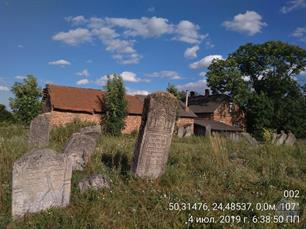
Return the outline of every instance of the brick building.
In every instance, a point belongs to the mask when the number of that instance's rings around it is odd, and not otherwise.
[[[57,126],[71,122],[75,119],[97,123],[101,123],[101,117],[104,113],[104,99],[105,91],[94,89],[70,87],[48,84],[43,92],[43,113],[49,113],[51,126]],[[125,98],[128,104],[128,114],[125,121],[125,128],[122,133],[130,133],[138,130],[141,123],[141,116],[142,116],[144,96],[138,96],[126,95]],[[180,102],[178,114],[177,125],[191,125],[193,129],[195,115],[193,112],[185,108],[183,103]]]
[[[243,131],[245,128],[245,118],[244,114],[241,110],[238,105],[234,104],[229,96],[220,94],[216,95],[210,95],[208,90],[206,90],[204,95],[194,96],[192,92],[189,98],[188,105],[189,109],[193,111],[197,116],[195,120],[194,126],[194,130],[195,134],[200,135],[204,135],[208,127],[213,132],[235,133]]]

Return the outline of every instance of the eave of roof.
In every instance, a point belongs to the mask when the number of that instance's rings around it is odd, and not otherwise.
[[[220,131],[238,132],[240,132],[244,131],[239,128],[232,126],[226,124],[221,122],[210,120],[208,120],[196,119],[194,123],[196,125],[197,125],[207,128],[205,127],[210,126],[211,130]]]

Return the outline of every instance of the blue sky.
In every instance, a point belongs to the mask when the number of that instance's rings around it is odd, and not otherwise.
[[[168,83],[176,84],[179,89],[203,91],[206,86],[205,71],[213,58],[226,58],[228,54],[233,52],[241,45],[249,42],[260,43],[270,40],[280,40],[306,48],[306,0],[260,1],[253,1],[237,0],[233,1],[223,0],[206,1],[200,0],[134,0],[90,1],[54,0],[50,1],[44,0],[0,0],[0,26],[1,30],[0,43],[0,103],[8,105],[8,97],[13,96],[9,90],[15,81],[20,81],[28,74],[33,74],[38,78],[40,87],[44,87],[47,82],[61,85],[96,88],[102,88],[105,83],[105,75],[113,73],[122,74],[128,93],[132,94],[139,93],[143,94],[166,88]],[[297,78],[302,83],[306,83],[306,71]]]

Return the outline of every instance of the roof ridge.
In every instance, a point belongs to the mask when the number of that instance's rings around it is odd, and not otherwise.
[[[75,89],[88,90],[92,90],[101,92],[105,92],[105,90],[103,90],[92,88],[85,88],[79,87],[67,86],[63,85],[51,84],[46,84],[47,89],[49,86],[52,86],[60,88],[68,88]]]

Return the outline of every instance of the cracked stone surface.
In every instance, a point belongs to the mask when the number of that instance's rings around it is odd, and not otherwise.
[[[50,149],[39,149],[26,154],[14,163],[13,169],[12,192],[12,214],[13,218],[21,217],[27,213],[32,213],[41,211],[53,207],[64,207],[68,205],[70,200],[71,184],[72,168],[71,163],[64,154],[59,154]]]

